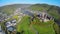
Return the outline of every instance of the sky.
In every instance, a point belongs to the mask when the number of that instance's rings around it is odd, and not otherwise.
[[[53,5],[60,6],[60,0],[0,0],[0,6],[3,6],[13,4],[39,4],[37,3],[42,4],[48,4]]]

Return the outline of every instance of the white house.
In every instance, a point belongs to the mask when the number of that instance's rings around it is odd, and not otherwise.
[[[8,31],[15,31],[16,30],[15,26],[16,24],[16,20],[14,18],[14,20],[6,22],[6,24],[5,24]]]
[[[16,24],[16,20],[13,20],[11,21],[6,22],[5,26],[6,24],[6,27],[15,26]]]

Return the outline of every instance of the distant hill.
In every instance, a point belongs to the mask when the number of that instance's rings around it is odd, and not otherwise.
[[[11,4],[13,5],[8,5],[0,7],[0,13],[3,12],[1,13],[6,13],[8,15],[12,14],[17,8],[25,8],[30,6],[30,4]]]
[[[60,21],[60,7],[52,5],[44,4],[37,4],[30,6],[29,9],[34,10],[41,11],[46,10],[47,12],[48,13],[52,16],[54,17],[56,22],[59,22],[58,24],[60,24],[60,23],[59,19]]]

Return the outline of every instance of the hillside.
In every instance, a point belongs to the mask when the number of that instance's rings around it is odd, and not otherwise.
[[[59,22],[60,18],[60,7],[52,5],[44,4],[36,4],[31,6],[30,5],[29,9],[34,10],[41,11],[46,10],[48,14],[49,14],[53,17],[55,18],[55,22],[57,22],[60,26],[60,20]]]
[[[22,34],[57,34],[55,33],[59,34],[59,28],[57,24],[52,20],[47,22],[40,22],[38,18],[35,17],[32,22],[32,19],[31,21],[29,16],[24,16],[21,21],[17,24],[16,29],[17,27],[17,34],[19,33]]]
[[[13,14],[16,9],[19,8],[25,8],[30,6],[30,4],[11,4],[13,5],[8,5],[0,7],[0,12],[4,14],[4,13],[8,15],[9,15]]]

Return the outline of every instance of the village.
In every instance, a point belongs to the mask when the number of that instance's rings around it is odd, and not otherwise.
[[[34,11],[26,10],[22,10],[21,8],[17,8],[19,9],[15,10],[14,14],[9,17],[5,18],[1,17],[0,18],[1,18],[0,21],[1,22],[5,21],[7,22],[5,22],[4,26],[5,24],[6,30],[6,31],[11,32],[15,32],[14,34],[16,34],[16,30],[16,26],[21,20],[21,18],[27,15],[31,17],[32,21],[34,18],[34,14],[36,14],[37,18],[40,19],[41,22],[46,22],[50,20],[54,20],[53,17],[48,14],[46,10],[45,12],[45,10],[41,12],[39,11]],[[16,16],[14,15],[18,15],[18,19],[19,17],[18,21],[15,19],[10,20],[10,21],[6,21],[7,20],[12,18],[10,17]],[[0,33],[2,34],[6,34],[4,30],[3,31],[1,27],[2,27],[0,24]]]

